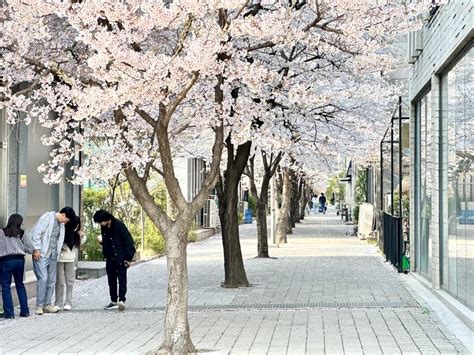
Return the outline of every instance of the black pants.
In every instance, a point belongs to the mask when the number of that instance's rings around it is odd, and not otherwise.
[[[125,296],[127,291],[127,267],[119,264],[116,260],[112,259],[113,260],[106,260],[106,269],[108,280],[109,290],[111,302],[117,302],[117,300],[125,302],[126,298]],[[117,297],[117,280],[118,278],[119,291]]]

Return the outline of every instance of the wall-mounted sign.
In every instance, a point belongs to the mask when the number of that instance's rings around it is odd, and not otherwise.
[[[28,187],[27,186],[27,175],[20,175],[20,178],[19,187],[24,188]]]

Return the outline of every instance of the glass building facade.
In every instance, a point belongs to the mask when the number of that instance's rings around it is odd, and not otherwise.
[[[472,12],[474,4],[468,1],[448,1],[436,7],[437,11],[428,13],[421,27],[411,32],[408,38],[407,54],[410,65],[408,98],[411,104],[410,123],[410,159],[410,214],[409,219],[410,267],[436,295],[470,329],[474,331],[471,314],[474,308],[474,46]]]
[[[413,261],[413,270],[432,282],[435,288],[441,288],[470,309],[474,309],[474,107],[474,49],[472,44],[453,60],[444,72],[435,81],[431,80],[429,87],[413,102],[415,133],[413,144],[415,148],[415,190],[412,201],[415,218],[414,239],[415,257]]]
[[[447,202],[447,216],[443,218],[448,228],[442,236],[442,287],[472,309],[474,305],[474,111],[473,107],[474,101],[474,47],[470,48],[442,78],[443,96],[442,104],[447,117],[442,121],[447,125],[443,132],[445,136],[444,143],[447,171],[447,187],[443,201]]]
[[[433,178],[432,139],[431,95],[431,92],[427,92],[419,101],[416,106],[417,124],[417,132],[419,132],[419,137],[417,151],[420,164],[418,179],[419,189],[420,213],[419,217],[420,225],[420,237],[418,238],[416,248],[419,271],[428,276],[431,274],[430,260],[431,258],[431,231],[432,200]]]

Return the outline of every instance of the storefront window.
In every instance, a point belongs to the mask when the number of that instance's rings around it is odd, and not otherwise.
[[[420,232],[419,237],[416,243],[417,259],[419,261],[418,270],[428,276],[431,276],[431,235],[430,231],[432,212],[432,196],[433,174],[432,145],[432,130],[431,107],[431,92],[429,92],[417,103],[417,119],[420,145],[419,146],[418,160],[419,164],[419,176],[418,180],[420,189],[419,190],[420,206],[419,210]]]
[[[471,48],[455,66],[447,73],[445,80],[447,91],[445,106],[447,111],[447,135],[446,146],[447,150],[448,182],[447,194],[448,212],[447,220],[448,226],[448,235],[444,237],[443,287],[470,307],[474,307],[474,164],[474,113],[473,106],[474,84],[474,49]]]

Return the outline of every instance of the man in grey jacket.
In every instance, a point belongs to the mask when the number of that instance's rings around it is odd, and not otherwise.
[[[36,314],[41,315],[44,313],[55,313],[59,311],[59,307],[52,305],[52,297],[56,281],[57,263],[64,240],[64,224],[76,216],[75,211],[70,207],[65,207],[58,212],[53,211],[44,213],[39,219],[33,228],[30,237],[34,247],[33,258],[33,269],[37,279],[37,305]]]

